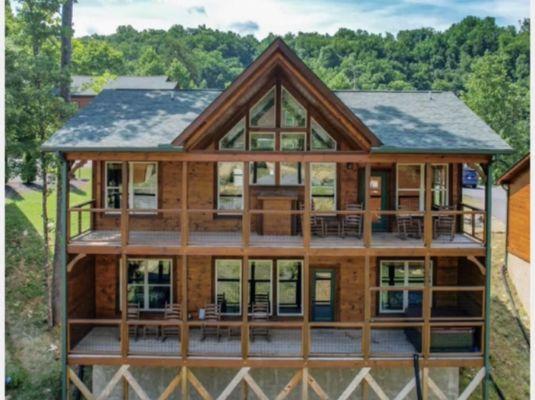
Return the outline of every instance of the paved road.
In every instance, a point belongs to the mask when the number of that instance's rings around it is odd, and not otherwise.
[[[505,190],[500,186],[494,186],[492,193],[492,215],[499,220],[505,224],[507,217],[507,211],[506,207],[507,201],[507,195]],[[483,187],[479,187],[474,189],[463,188],[463,196],[467,196],[477,202],[478,207],[484,208],[484,199],[485,191]]]

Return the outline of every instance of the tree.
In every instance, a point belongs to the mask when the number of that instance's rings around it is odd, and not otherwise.
[[[191,76],[187,68],[178,59],[174,59],[171,64],[167,70],[166,74],[170,80],[173,80],[177,82],[179,88],[184,89],[191,88],[193,84],[192,79],[191,81]]]
[[[163,61],[157,52],[151,47],[147,47],[143,52],[138,62],[136,70],[137,74],[142,75],[165,75],[165,69]]]

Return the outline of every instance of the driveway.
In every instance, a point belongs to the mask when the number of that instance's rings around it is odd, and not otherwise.
[[[505,190],[500,186],[494,186],[492,192],[492,215],[504,224],[506,224],[507,216],[507,194]],[[484,208],[484,202],[485,192],[484,187],[480,187],[473,189],[463,188],[463,202],[465,197],[468,197],[470,199],[470,203],[474,203],[477,207]]]

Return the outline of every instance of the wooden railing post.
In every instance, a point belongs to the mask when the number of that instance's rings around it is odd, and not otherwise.
[[[310,306],[310,261],[308,253],[305,253],[303,265],[303,295],[304,299],[303,306],[303,315],[302,338],[302,355],[305,360],[307,360],[309,356],[310,348],[310,330],[309,326]]]
[[[183,254],[181,258],[181,310],[182,314],[181,333],[181,357],[185,360],[188,354],[189,329],[188,324],[188,301],[187,297],[188,265],[188,260],[187,255]]]
[[[370,256],[366,254],[365,258],[364,275],[364,327],[361,346],[362,348],[363,357],[366,361],[369,357],[370,350],[371,332],[370,328],[371,310],[371,304],[370,281]]]
[[[123,253],[120,260],[120,280],[121,298],[120,296],[121,304],[121,329],[120,327],[121,353],[123,359],[127,359],[129,346],[128,339],[128,330],[127,320],[128,306],[127,269],[128,268],[126,255]]]
[[[432,167],[430,163],[425,163],[425,200],[424,223],[424,243],[425,247],[430,248],[432,244],[433,237],[432,216]]]
[[[364,247],[371,247],[372,233],[372,217],[370,206],[370,191],[371,169],[371,165],[366,163],[365,168],[364,196],[365,211],[364,226]]]
[[[244,255],[242,262],[242,313],[241,346],[242,357],[244,360],[248,358],[249,350],[249,336],[248,315],[249,293],[249,259],[247,255]]]
[[[188,243],[189,227],[188,202],[188,162],[183,160],[182,165],[182,173],[181,180],[182,178],[181,187],[181,228],[181,243],[182,251],[186,247]]]
[[[422,352],[425,359],[429,358],[430,349],[431,331],[430,323],[431,317],[431,306],[432,308],[431,299],[431,259],[429,255],[426,255],[424,262],[424,285],[422,307],[422,314],[424,321],[424,325],[422,333]]]
[[[122,163],[122,184],[121,207],[121,243],[123,247],[128,244],[129,226],[128,228],[129,217],[128,213],[129,203],[129,194],[128,187],[129,189],[128,180],[128,162],[124,161]]]
[[[304,195],[304,207],[302,219],[302,227],[301,227],[303,235],[304,247],[307,251],[310,247],[311,233],[310,225],[311,219],[311,205],[312,201],[311,197],[310,178],[310,163],[305,161],[304,166],[304,176],[305,180]]]
[[[249,247],[250,233],[251,222],[250,215],[250,203],[249,172],[250,174],[249,166],[249,162],[244,162],[243,166],[244,170],[243,175],[243,205],[242,228],[242,240],[244,249],[247,249]]]

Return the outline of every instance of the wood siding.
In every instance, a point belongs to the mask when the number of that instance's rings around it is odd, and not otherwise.
[[[520,258],[528,262],[530,261],[530,175],[528,169],[517,176],[512,180],[509,186],[508,215],[508,251]]]

